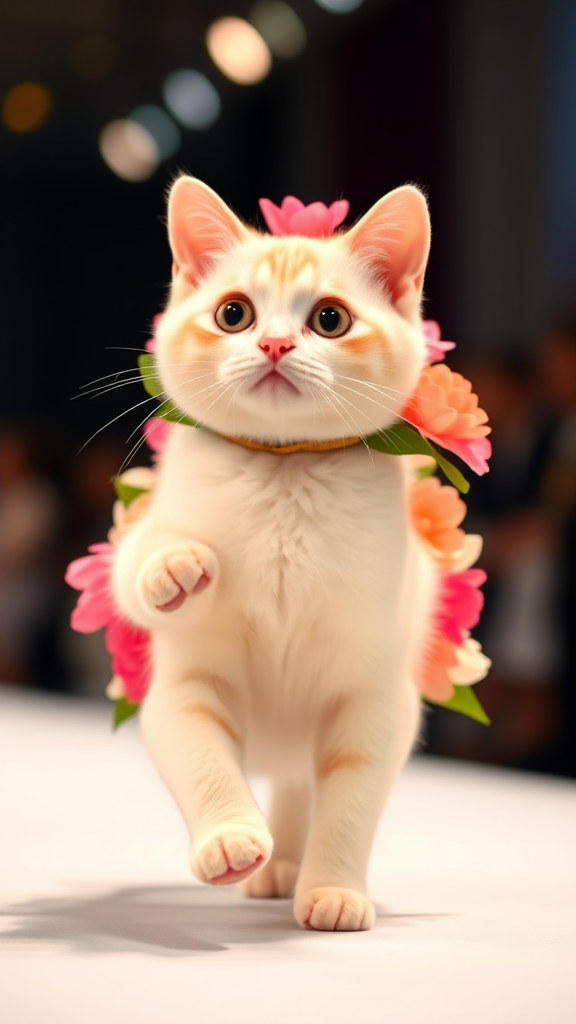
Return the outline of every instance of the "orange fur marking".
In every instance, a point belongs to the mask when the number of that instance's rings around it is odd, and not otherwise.
[[[361,354],[380,349],[388,352],[388,339],[379,332],[373,331],[364,333],[357,337],[347,338],[345,335],[340,341],[349,353]]]
[[[236,743],[240,743],[240,737],[236,732],[222,716],[206,705],[199,704],[191,706],[187,709],[189,713],[205,719],[205,720],[217,725]]]
[[[341,768],[355,769],[369,764],[367,758],[362,755],[351,752],[342,751],[328,755],[321,763],[318,767],[317,772],[318,778],[324,779],[337,770]]]
[[[294,250],[285,250],[281,247],[275,248],[265,254],[256,266],[256,270],[263,264],[267,265],[274,279],[284,286],[292,282],[302,273],[309,268],[316,272],[318,266],[318,262],[315,256],[303,246]]]
[[[200,326],[194,323],[191,328],[191,333],[193,337],[194,341],[196,341],[200,344],[208,345],[220,340],[220,336],[217,332],[217,330],[211,330]]]

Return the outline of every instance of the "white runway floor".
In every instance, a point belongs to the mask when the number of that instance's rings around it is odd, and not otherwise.
[[[0,690],[0,1022],[9,1024],[310,1024],[576,1024],[576,784],[417,758],[404,770],[382,822],[372,856],[370,890],[380,912],[374,931],[360,934],[318,934],[298,930],[288,901],[244,901],[231,890],[216,890],[194,884],[187,870],[187,840],[176,811],[143,750],[134,721],[111,735],[108,707]]]

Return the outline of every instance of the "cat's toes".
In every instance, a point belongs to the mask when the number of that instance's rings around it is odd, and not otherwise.
[[[191,864],[194,875],[201,881],[217,885],[226,885],[238,882],[246,878],[268,861],[272,851],[273,841],[267,830],[253,826],[230,825],[221,827],[209,837],[205,837],[193,850]]]
[[[320,887],[300,893],[295,900],[294,913],[299,925],[312,930],[333,931],[358,931],[371,929],[375,920],[375,911],[372,904],[365,895],[352,889],[336,887]]]
[[[215,559],[210,557],[209,550],[191,545],[182,545],[166,550],[160,555],[155,557],[144,567],[140,580],[141,597],[146,606],[162,612],[174,611],[182,605],[188,595],[198,593],[211,582],[215,569]]]
[[[247,897],[266,898],[290,898],[294,893],[299,869],[297,864],[289,860],[272,859],[260,870],[241,883],[239,887],[240,892]]]

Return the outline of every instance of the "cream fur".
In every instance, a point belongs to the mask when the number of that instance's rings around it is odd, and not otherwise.
[[[379,455],[360,445],[328,453],[283,456],[249,451],[205,430],[175,426],[163,457],[159,482],[147,514],[119,544],[114,579],[117,602],[131,620],[153,632],[154,679],[141,713],[143,736],[190,829],[192,870],[200,879],[218,884],[242,880],[247,895],[294,895],[295,916],[301,925],[325,930],[370,928],[375,916],[364,885],[372,837],[387,794],[418,733],[420,703],[411,674],[426,631],[435,584],[434,571],[407,522],[405,460]],[[386,296],[386,281],[377,282],[371,255],[362,253],[362,231],[370,228],[369,246],[374,246],[374,225],[368,218],[346,235],[321,241],[260,236],[236,222],[230,236],[230,213],[205,185],[182,178],[173,191],[169,223],[177,270],[172,297],[158,336],[158,359],[162,385],[182,409],[216,431],[278,443],[369,433],[390,423],[416,381],[425,355],[419,324],[420,289],[428,245],[426,205],[415,190],[397,190],[388,213],[380,203],[375,216],[398,218],[399,203],[412,231],[408,259],[387,257],[403,297],[402,316]],[[306,325],[312,308],[324,296],[343,303],[355,316],[350,333],[339,340],[319,338]],[[257,312],[255,325],[240,334],[226,334],[214,326],[213,312],[223,296],[248,295]],[[298,390],[253,384],[270,366],[258,342],[285,337],[294,346],[279,363]],[[256,806],[245,778],[248,772],[267,772],[275,784],[270,829]],[[201,208],[204,243],[194,241],[194,216]],[[189,596],[173,611],[159,609],[183,592]],[[204,572],[210,584],[193,592]],[[267,257],[280,248],[284,261]]]

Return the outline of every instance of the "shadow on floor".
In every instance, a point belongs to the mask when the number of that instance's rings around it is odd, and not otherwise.
[[[224,951],[244,945],[253,946],[308,938],[308,934],[300,929],[293,918],[291,900],[246,900],[232,892],[191,885],[128,886],[99,896],[69,896],[37,899],[0,909],[0,915],[14,920],[10,929],[0,935],[0,945],[28,943],[67,944],[74,952],[97,953],[145,952],[160,956],[191,956]],[[377,908],[377,927],[403,927],[431,920],[443,915],[389,914],[382,908]],[[311,954],[307,942],[301,953]]]

